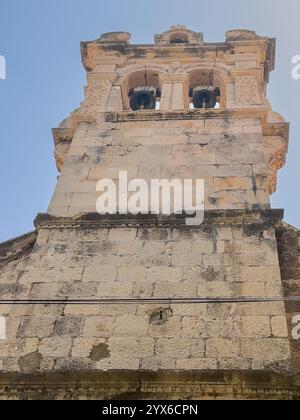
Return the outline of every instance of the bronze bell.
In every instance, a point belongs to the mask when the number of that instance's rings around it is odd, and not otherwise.
[[[199,109],[203,108],[206,109],[211,109],[215,108],[217,101],[217,91],[215,90],[201,89],[203,90],[196,91],[194,94],[193,98],[193,102],[194,108]]]
[[[133,92],[130,98],[130,107],[132,111],[136,111],[146,109],[146,110],[155,109],[156,107],[156,92],[147,90],[140,90],[142,91],[137,91]]]

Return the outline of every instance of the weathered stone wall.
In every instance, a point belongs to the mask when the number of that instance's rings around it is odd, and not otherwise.
[[[96,201],[100,194],[96,192],[96,186],[99,179],[108,178],[118,181],[120,169],[128,171],[128,179],[139,178],[144,179],[150,184],[151,179],[205,179],[205,209],[222,209],[269,208],[269,193],[267,180],[268,169],[263,142],[261,119],[257,118],[236,119],[216,114],[214,118],[205,118],[200,116],[196,119],[183,120],[180,113],[176,120],[164,120],[153,113],[153,121],[140,121],[113,123],[109,122],[97,125],[81,124],[76,131],[62,170],[54,195],[48,210],[50,214],[58,216],[73,216],[80,213],[96,211]]]
[[[299,302],[300,291],[300,234],[299,230],[285,223],[278,228],[276,233],[278,242],[279,257],[284,295],[287,300],[285,303],[289,335],[291,345],[292,363],[294,369],[299,371],[300,367],[300,339],[299,335],[300,313],[300,300]]]
[[[284,303],[283,297],[298,293],[298,278],[285,269],[289,262],[298,263],[298,250],[286,256],[281,211],[270,211],[269,195],[276,190],[277,170],[284,166],[288,143],[288,124],[272,110],[265,94],[270,71],[274,68],[275,40],[257,36],[254,32],[242,30],[227,32],[225,43],[203,44],[203,36],[180,26],[189,44],[174,45],[169,43],[179,27],[174,27],[169,31],[156,37],[156,45],[129,45],[129,33],[109,33],[93,42],[81,43],[82,59],[87,75],[87,85],[81,106],[54,131],[56,165],[61,173],[47,214],[39,216],[36,221],[38,236],[34,233],[0,246],[0,315],[7,318],[7,339],[0,341],[0,398],[32,398],[33,390],[38,390],[40,398],[112,398],[129,396],[139,398],[237,398],[292,398],[300,393],[298,379],[289,377],[299,365],[299,350],[291,338],[291,319],[297,308],[293,302]],[[153,179],[205,179],[205,222],[199,227],[188,227],[181,216],[100,216],[96,214],[97,182],[105,177],[117,181],[122,170],[128,171],[128,180],[139,178],[149,182]],[[154,82],[161,92],[160,110],[130,112],[128,97],[131,87]],[[190,110],[190,88],[207,85],[220,89],[220,109]]]
[[[24,274],[20,276],[15,284],[20,293],[11,293],[8,277],[3,280],[2,288],[7,287],[6,298],[49,299],[66,299],[141,298],[184,298],[283,297],[273,222],[257,213],[218,213],[208,215],[204,225],[196,228],[180,227],[177,222],[172,226],[149,226],[145,223],[134,224],[130,227],[114,225],[108,221],[101,226],[68,225],[67,220],[60,219],[61,226],[48,219],[40,225],[38,239]],[[120,304],[117,300],[114,304],[104,305],[41,304],[12,306],[8,315],[8,340],[0,342],[0,358],[4,371],[17,371],[28,372],[53,369],[72,370],[96,369],[101,370],[113,369],[148,370],[166,369],[173,370],[258,369],[288,370],[290,366],[290,353],[284,304],[279,302],[193,304],[189,301],[178,304],[137,304]],[[6,315],[9,308],[1,307]]]

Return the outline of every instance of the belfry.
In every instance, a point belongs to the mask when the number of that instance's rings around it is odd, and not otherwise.
[[[6,319],[6,338],[0,341],[0,399],[53,399],[296,399],[300,397],[300,340],[293,334],[300,311],[300,296],[299,231],[283,222],[283,210],[270,208],[270,196],[277,188],[277,171],[284,166],[288,149],[289,126],[279,114],[273,111],[266,95],[270,72],[275,68],[275,39],[261,37],[249,30],[233,30],[226,33],[225,42],[206,43],[202,34],[178,25],[155,37],[155,43],[150,45],[131,45],[128,32],[106,33],[95,41],[81,43],[82,62],[88,77],[82,104],[53,131],[56,161],[59,174],[56,188],[46,213],[38,215],[35,221],[35,231],[0,245],[0,316]],[[154,179],[204,179],[204,222],[198,226],[187,226],[182,214],[97,214],[98,182],[106,178],[118,183],[120,171],[127,171],[128,180],[141,179],[149,183]]]

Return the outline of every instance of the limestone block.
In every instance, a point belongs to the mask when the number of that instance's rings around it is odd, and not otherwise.
[[[133,283],[132,293],[132,297],[137,298],[148,298],[154,295],[154,284],[149,282],[148,280],[146,281],[140,280]]]
[[[67,316],[78,316],[87,317],[94,316],[100,314],[100,305],[91,305],[87,304],[83,305],[77,305],[71,304],[73,305],[66,305],[65,309],[64,310],[64,314]]]
[[[279,316],[275,317],[272,317],[271,320],[271,324],[272,336],[276,338],[284,338],[288,337],[287,320],[285,316]]]
[[[115,317],[109,316],[105,317],[101,317],[97,316],[98,317],[91,316],[86,319],[83,329],[83,335],[84,337],[93,338],[106,338],[111,337],[113,331],[115,326]]]
[[[118,251],[119,253],[119,255],[130,255],[135,256],[140,252],[142,245],[142,244],[140,241],[136,240],[135,241],[127,242],[120,242]]]
[[[95,213],[97,210],[96,206],[98,197],[99,197],[99,193],[96,192],[92,193],[73,193],[72,198],[71,211],[75,211],[72,209],[79,208],[83,205],[81,204],[84,203],[85,208],[88,208],[90,212],[91,212]]]
[[[137,233],[135,229],[111,229],[109,233],[109,240],[111,241],[124,242],[133,241],[136,237]]]
[[[155,348],[155,354],[159,357],[163,357],[167,355],[172,359],[183,359],[191,357],[191,341],[186,339],[178,338],[166,338],[168,339],[162,338],[164,339],[158,339]],[[204,342],[201,346],[199,343],[199,357],[201,357],[201,353],[204,357]]]
[[[229,298],[233,296],[233,289],[232,285],[227,283],[228,282],[221,281],[223,282],[216,281],[215,282],[209,283],[207,284],[205,288],[205,293],[202,286],[198,286],[197,293],[197,295],[201,297],[220,298],[220,297]]]
[[[155,297],[166,298],[175,297],[179,298],[188,297],[196,297],[196,291],[197,285],[192,282],[187,282],[177,283],[173,281],[171,282],[160,281],[155,284],[154,295]]]
[[[267,278],[275,284],[281,284],[281,280],[279,267],[277,266],[268,266],[266,267],[261,267],[258,269],[255,267],[241,267],[240,272],[240,281],[247,283],[250,282],[254,282],[258,283],[265,282]]]
[[[182,242],[177,242],[171,241],[166,244],[166,253],[173,254],[187,254],[191,252],[192,250],[192,245],[191,243],[186,241]]]
[[[196,359],[187,359],[177,360],[176,364],[176,368],[180,370],[212,370],[217,369],[217,359],[211,358],[200,358]]]
[[[250,252],[246,254],[237,254],[236,263],[242,266],[251,267],[269,266],[273,267],[278,265],[278,255],[273,252],[269,251],[268,253],[264,252],[260,252],[259,254],[254,252]]]
[[[217,229],[218,234],[218,238],[221,240],[232,240],[233,236],[232,230],[231,227],[221,227]]]
[[[115,322],[114,335],[120,337],[124,336],[127,337],[146,337],[149,326],[149,318],[146,316],[137,316],[123,315],[117,317]]]
[[[123,282],[117,282],[113,283],[101,283],[98,288],[97,296],[101,298],[120,298],[120,299],[130,295],[132,291],[132,285],[131,283]]]
[[[21,370],[19,364],[19,358],[15,357],[10,357],[5,360],[3,364],[5,372],[20,372]]]
[[[206,328],[206,323],[205,319],[196,317],[189,317],[185,316],[183,317],[182,326],[182,337],[187,338],[200,338],[204,336],[205,336]]]
[[[140,358],[150,357],[154,355],[154,348],[155,340],[152,338],[143,338],[121,337],[112,337],[108,339],[110,353],[112,358],[117,358],[122,356],[122,360]]]
[[[192,247],[192,253],[196,254],[194,255],[209,254],[214,252],[214,245],[212,241],[210,240],[205,240],[207,241],[201,240],[197,240],[193,242]]]
[[[248,358],[252,358],[256,360],[264,360],[270,363],[277,361],[289,359],[289,352],[290,352],[288,340],[275,338],[273,339],[249,339],[242,341],[241,349],[241,353],[244,357]]]
[[[38,338],[45,338],[50,336],[53,332],[54,326],[56,319],[55,317],[38,317],[28,317],[24,318],[19,329],[19,334],[18,332],[19,337]]]
[[[149,328],[149,333],[150,337],[159,338],[173,338],[180,337],[181,335],[182,326],[181,321],[181,317],[174,317],[174,316],[169,319],[164,324],[160,325],[150,325]]]
[[[282,316],[286,313],[285,312],[284,304],[280,302],[264,302],[260,303],[243,304],[239,305],[240,314],[243,316]]]
[[[221,359],[234,357],[238,357],[240,353],[240,342],[241,341],[237,340],[218,338],[207,339],[206,346],[206,351],[205,355],[209,358],[217,358]]]
[[[120,166],[116,167],[110,167],[102,165],[100,165],[91,168],[88,174],[88,179],[91,180],[95,180],[93,192],[95,192],[96,191],[97,181],[104,179],[107,179],[118,180],[120,171],[125,171],[127,172],[128,180],[132,179],[137,178],[138,174],[138,166],[134,167],[128,166],[124,167]]]
[[[96,369],[106,371],[111,370],[128,370],[137,371],[139,368],[140,362],[138,358],[135,359],[128,356],[128,357],[125,358],[121,357],[113,357],[109,359],[102,360],[96,363]]]
[[[151,371],[170,370],[174,370],[176,366],[176,360],[169,357],[159,357],[155,356],[157,357],[151,357],[144,359],[143,358],[140,362],[140,366],[139,366],[141,370]]]
[[[252,367],[252,360],[250,359],[246,359],[242,357],[236,357],[234,358],[227,358],[221,359],[223,358],[218,359],[218,369],[229,370],[250,370]]]
[[[105,339],[93,338],[75,338],[72,347],[72,357],[79,358],[89,358],[90,355],[93,348],[101,343],[105,343]]]
[[[69,355],[71,350],[72,340],[70,337],[52,337],[50,338],[43,338],[40,342],[39,349],[38,349],[40,353],[44,356],[48,356],[54,358],[61,357],[65,357]]]
[[[170,267],[152,267],[154,268],[147,269],[146,272],[146,278],[148,282],[163,283],[167,284],[169,283],[174,285],[175,287],[175,284],[180,282],[182,278],[182,271],[180,268]]]
[[[252,178],[248,177],[226,177],[222,178],[214,178],[214,186],[216,191],[221,190],[244,190],[249,189],[249,190],[253,188],[253,182]]]
[[[22,340],[20,346],[20,356],[23,357],[30,354],[37,352],[39,344],[39,339],[35,338],[27,338],[29,339]]]
[[[99,305],[99,309],[98,312],[99,316],[107,317],[108,316],[129,315],[134,316],[137,312],[137,305],[133,304],[126,304],[118,305],[120,304],[115,304],[113,305]],[[140,315],[139,313],[136,315]]]
[[[252,125],[246,125],[248,126],[244,126],[244,133],[255,133],[262,134],[262,129],[261,125],[256,125],[250,126]]]
[[[128,266],[122,266],[118,268],[117,281],[120,282],[129,282],[131,283],[136,282],[143,281],[145,277],[145,268],[141,265],[132,265]]]
[[[190,317],[188,316],[195,317],[204,318],[206,315],[207,309],[207,305],[205,304],[179,304],[181,305],[176,305],[172,306],[173,315],[175,316],[179,316]]]
[[[234,292],[235,296],[240,297],[244,296],[245,297],[254,297],[252,298],[259,297],[265,297],[266,293],[265,285],[262,283],[250,282],[252,283],[241,283],[233,285]]]
[[[18,336],[18,332],[21,322],[21,318],[17,317],[15,317],[13,313],[10,313],[8,311],[7,315],[9,314],[10,315],[5,317],[6,319],[6,339],[9,340],[13,340]],[[5,314],[1,315],[2,316]],[[1,354],[0,356],[1,358]]]
[[[34,283],[31,288],[30,297],[36,299],[44,299],[55,298],[57,295],[59,288],[59,283]]]
[[[68,282],[70,283],[63,283],[59,290],[58,295],[60,297],[67,297],[71,299],[82,298],[91,298],[96,297],[97,293],[97,290],[99,286],[96,282],[78,282],[74,283]]]
[[[112,282],[116,280],[117,273],[117,269],[114,267],[105,267],[97,265],[95,265],[90,266],[86,266],[84,270],[82,281],[85,282],[92,282],[99,281]]]
[[[71,336],[73,337],[80,336],[83,326],[85,319],[81,316],[66,316],[62,317],[59,317],[55,324],[54,331],[55,334],[62,336]]]
[[[261,124],[261,120],[258,118],[248,117],[244,117],[246,118],[235,118],[234,121],[234,125],[241,126],[256,126]]]
[[[241,317],[241,320],[239,324],[240,333],[241,337],[245,337],[262,338],[266,338],[271,336],[271,332],[270,317],[264,316],[249,316],[247,317]]]

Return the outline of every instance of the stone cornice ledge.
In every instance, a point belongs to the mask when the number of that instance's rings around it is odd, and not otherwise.
[[[135,121],[152,121],[183,120],[195,120],[212,118],[221,119],[248,118],[260,118],[263,122],[263,123],[268,125],[268,109],[263,106],[261,107],[249,107],[245,109],[241,108],[233,109],[224,109],[202,110],[188,110],[174,111],[146,110],[135,112],[128,111],[110,112],[105,113],[105,122],[115,123]]]
[[[235,225],[256,224],[260,224],[277,225],[283,219],[284,211],[280,209],[272,209],[267,210],[209,210],[205,212],[205,218],[203,223],[198,226],[186,226],[186,219],[191,217],[185,214],[167,216],[159,215],[144,215],[140,214],[135,216],[131,215],[122,215],[118,214],[112,215],[101,215],[97,213],[90,213],[82,214],[72,217],[63,217],[53,216],[49,214],[39,214],[35,220],[35,225],[37,229],[46,228],[85,228],[100,227],[98,228],[119,227],[184,227],[188,229],[200,229],[204,225],[210,224],[227,225],[234,223]]]
[[[26,254],[33,249],[37,238],[37,233],[38,232],[34,231],[19,237],[10,240],[0,244],[0,262],[7,262],[12,261],[21,257]]]
[[[291,375],[266,371],[160,371],[156,372],[142,371],[112,371],[108,372],[94,371],[80,371],[66,372],[58,371],[32,374],[3,373],[0,378],[0,399],[22,399],[35,400],[36,398],[44,400],[58,399],[65,400],[70,399],[111,400],[168,399],[173,400],[178,399],[199,400],[207,398],[212,399],[237,399],[260,400],[296,400],[300,398],[300,374]]]

